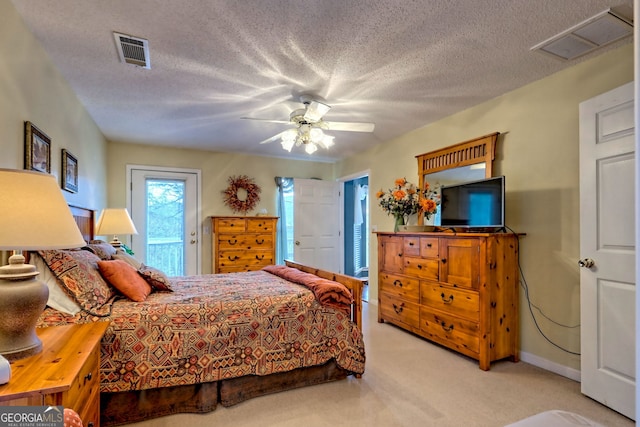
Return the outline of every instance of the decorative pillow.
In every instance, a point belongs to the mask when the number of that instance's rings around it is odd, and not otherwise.
[[[95,316],[106,316],[110,314],[113,301],[116,294],[115,290],[106,283],[98,271],[97,263],[101,259],[91,252],[82,250],[46,250],[38,252],[52,272],[62,282],[64,292],[78,303],[83,310]]]
[[[112,285],[128,298],[137,302],[143,302],[151,292],[151,286],[137,273],[136,269],[123,260],[110,260],[108,261],[98,261],[98,267],[103,277]]]
[[[91,243],[81,248],[92,252],[96,255],[102,260],[110,260],[113,255],[116,254],[116,249],[111,244],[105,243]]]
[[[170,280],[165,273],[153,267],[147,266],[143,264],[139,267],[138,272],[156,291],[164,291],[173,292]]]
[[[117,249],[115,255],[111,255],[111,259],[115,259],[124,261],[126,262],[136,269],[136,270],[139,269],[142,264],[142,263],[129,254],[125,251],[121,249]]]
[[[30,263],[34,265],[39,273],[40,273],[37,279],[46,284],[49,289],[49,293],[47,305],[59,311],[73,316],[81,311],[81,307],[72,299],[67,295],[63,289],[63,285],[59,280],[52,272],[41,257],[37,252],[30,252]]]

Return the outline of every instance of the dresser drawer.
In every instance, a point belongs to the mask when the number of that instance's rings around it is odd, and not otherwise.
[[[262,248],[270,250],[274,247],[273,234],[218,234],[218,248],[221,250],[232,249],[230,250],[249,249],[260,249]]]
[[[215,221],[216,226],[215,233],[238,233],[245,232],[246,228],[246,222],[244,218],[220,218]]]
[[[438,242],[439,242],[438,238],[432,237],[420,237],[420,256],[426,258],[438,258],[439,254],[438,248],[439,248]]]
[[[408,276],[413,276],[424,279],[434,280],[438,280],[438,275],[439,261],[436,259],[428,259],[405,257],[403,273]]]
[[[273,253],[269,250],[248,250],[232,251],[227,250],[219,252],[218,261],[220,272],[227,272],[250,271],[257,270],[268,265],[274,264]]]
[[[479,297],[477,292],[465,291],[431,282],[423,282],[420,283],[421,294],[421,304],[431,307],[444,312],[464,317],[473,321],[479,321]]]
[[[416,279],[412,279],[408,277],[381,272],[379,276],[379,291],[394,295],[413,302],[419,302],[419,281]]]
[[[394,323],[399,322],[414,328],[419,328],[419,305],[381,292],[379,296],[380,300],[379,307],[382,319]]]
[[[420,312],[420,329],[429,338],[442,344],[467,354],[471,352],[476,354],[479,353],[479,323],[453,316],[437,311],[433,311],[428,308],[421,307]]]
[[[263,232],[273,232],[275,228],[275,221],[272,219],[247,219],[246,232],[254,232],[258,233]]]
[[[420,256],[420,237],[403,237],[403,252],[405,256]]]

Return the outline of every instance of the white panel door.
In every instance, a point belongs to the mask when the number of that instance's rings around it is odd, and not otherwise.
[[[581,387],[583,393],[630,418],[635,419],[635,182],[635,159],[633,82],[580,104],[580,204],[581,210],[580,227],[581,339]]]
[[[335,272],[340,272],[340,263],[342,252],[340,226],[341,210],[340,194],[341,182],[307,179],[294,179],[294,257],[296,262]]]

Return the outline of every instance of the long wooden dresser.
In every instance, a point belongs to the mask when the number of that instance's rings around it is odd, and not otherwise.
[[[212,225],[212,261],[214,273],[224,273],[250,271],[258,270],[267,265],[274,264],[275,260],[276,228],[278,217],[263,216],[245,217],[231,217],[215,216],[211,217]]]
[[[518,235],[503,233],[402,233],[378,233],[378,322],[388,322],[461,353],[478,360],[480,369],[489,370],[492,361],[509,357],[514,361],[518,361]]]

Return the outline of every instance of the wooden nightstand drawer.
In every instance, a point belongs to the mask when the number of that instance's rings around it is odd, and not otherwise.
[[[99,376],[100,342],[110,322],[95,322],[91,323],[40,328],[36,331],[43,344],[43,352],[24,359],[18,360],[12,363],[12,377],[8,384],[0,386],[0,405],[24,404],[35,405],[59,405],[73,409],[79,414],[86,427],[98,427],[100,420],[100,400],[99,396],[100,380]]]
[[[379,276],[379,291],[388,293],[413,302],[418,302],[419,298],[419,282],[417,279],[381,272]]]
[[[421,303],[444,312],[464,317],[473,321],[479,321],[479,298],[477,292],[465,291],[431,282],[421,282]]]

